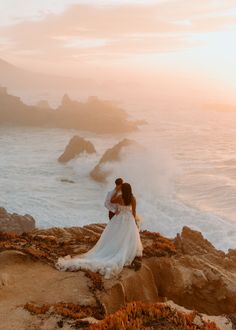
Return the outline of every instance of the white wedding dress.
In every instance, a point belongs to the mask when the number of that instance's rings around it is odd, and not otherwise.
[[[118,205],[118,209],[119,213],[112,218],[107,225],[95,246],[88,252],[72,258],[69,255],[63,258],[59,258],[56,265],[57,269],[64,271],[69,270],[87,269],[96,272],[100,272],[107,279],[119,274],[125,265],[130,265],[136,256],[142,256],[142,251],[143,249],[138,229],[133,216],[131,206]]]

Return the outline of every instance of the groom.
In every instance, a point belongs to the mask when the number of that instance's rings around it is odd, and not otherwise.
[[[117,208],[116,204],[112,203],[111,204],[111,199],[116,191],[120,191],[123,181],[123,179],[121,178],[117,178],[115,181],[115,189],[112,189],[114,190],[108,192],[106,197],[104,205],[109,211],[109,219],[111,220],[114,215],[116,214]]]

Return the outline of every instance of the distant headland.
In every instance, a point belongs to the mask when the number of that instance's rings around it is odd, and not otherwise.
[[[128,120],[128,115],[124,110],[115,105],[110,101],[102,100],[95,96],[91,96],[85,102],[73,101],[66,93],[63,97],[60,105],[55,109],[50,108],[50,106],[45,106],[43,107],[39,105],[35,106],[25,104],[19,97],[8,94],[6,87],[0,87],[0,125],[30,126],[54,128],[71,128],[90,131],[97,133],[120,133],[133,131],[137,129],[138,122]]]

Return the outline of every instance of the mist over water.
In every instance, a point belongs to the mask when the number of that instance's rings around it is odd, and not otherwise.
[[[127,135],[106,136],[72,130],[28,128],[0,128],[1,158],[0,162],[1,178],[0,204],[9,211],[23,214],[28,213],[35,217],[39,227],[65,226],[81,226],[89,223],[108,222],[107,212],[103,205],[107,191],[113,188],[115,177],[122,177],[131,184],[138,203],[137,211],[143,219],[142,228],[155,231],[173,238],[185,225],[202,232],[218,249],[235,248],[236,234],[236,162],[235,154],[236,146],[236,115],[232,113],[207,113],[198,109],[181,108],[183,109],[152,108],[147,110],[135,108],[129,112],[132,117],[147,118],[148,125],[143,125],[138,132]],[[108,163],[104,167],[112,172],[106,184],[97,183],[90,178],[89,173],[99,160],[104,151],[111,147],[125,137],[136,140],[143,148],[131,147],[123,152],[121,162]],[[75,133],[93,142],[97,151],[96,155],[83,155],[65,165],[58,164],[57,159],[70,139]],[[63,180],[75,181],[73,183],[63,182]]]

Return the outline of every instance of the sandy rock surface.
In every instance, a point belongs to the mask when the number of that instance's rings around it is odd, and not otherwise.
[[[144,255],[141,263],[137,260],[129,267],[125,267],[119,276],[106,281],[100,274],[85,271],[71,272],[60,272],[53,266],[59,256],[74,255],[85,252],[91,248],[99,238],[105,226],[101,224],[94,224],[79,228],[53,228],[45,230],[34,230],[19,236],[12,234],[0,234],[0,318],[4,330],[13,329],[17,323],[17,329],[68,329],[75,326],[76,316],[80,315],[79,322],[93,323],[111,313],[115,312],[126,304],[133,301],[141,301],[151,303],[170,301],[189,310],[195,310],[216,321],[220,329],[232,329],[232,324],[229,320],[234,320],[236,312],[236,263],[235,254],[233,250],[228,253],[216,250],[200,233],[184,227],[182,233],[172,240],[166,238],[157,233],[142,232],[141,237],[144,248]],[[82,306],[78,313],[76,306]],[[46,312],[41,309],[45,304]]]

